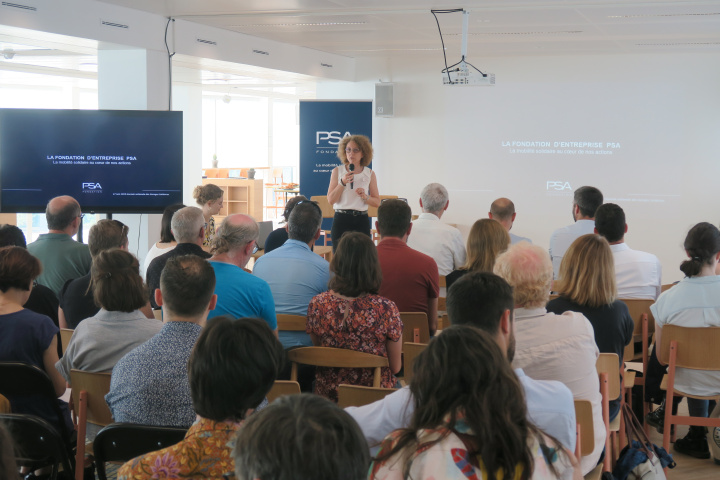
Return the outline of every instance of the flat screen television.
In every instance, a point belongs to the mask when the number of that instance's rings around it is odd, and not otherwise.
[[[162,111],[86,110],[25,109],[0,109],[0,213],[43,213],[49,198],[67,194],[78,200],[84,212],[107,213],[161,213],[167,205],[182,203],[183,171],[183,112]]]

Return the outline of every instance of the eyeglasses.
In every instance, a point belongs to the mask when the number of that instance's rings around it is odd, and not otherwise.
[[[252,253],[255,254],[259,249],[259,248],[258,244],[256,240],[253,240],[254,244],[253,251]]]
[[[86,216],[84,215],[86,214],[82,213],[78,215],[77,218],[80,218],[81,220]]]
[[[127,236],[129,231],[129,227],[123,223],[117,220],[113,219],[111,221],[116,225],[121,228],[121,234],[122,238]]]
[[[357,148],[346,148],[345,151],[347,153],[356,153],[356,154],[361,152],[361,150]]]
[[[388,198],[383,198],[385,199],[381,199],[381,203],[383,203],[390,200],[397,200],[405,202],[403,203],[408,203],[408,200],[405,198],[398,198],[394,199]]]
[[[318,203],[318,202],[310,200],[301,200],[303,201],[299,201],[296,205],[297,206],[301,204],[312,204],[321,215],[322,215],[322,211]]]

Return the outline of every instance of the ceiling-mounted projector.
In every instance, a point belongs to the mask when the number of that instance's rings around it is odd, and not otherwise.
[[[463,18],[462,34],[461,53],[461,61],[448,67],[446,62],[446,68],[441,71],[442,81],[443,85],[472,86],[495,86],[495,74],[483,73],[473,65],[466,61],[467,54],[469,10],[455,9],[453,10],[431,10],[431,14],[440,13],[462,12]],[[440,32],[441,38],[442,41],[442,32]],[[438,23],[438,29],[440,29],[439,22]]]

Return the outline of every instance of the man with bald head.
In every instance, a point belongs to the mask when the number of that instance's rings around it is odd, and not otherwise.
[[[217,305],[208,318],[229,314],[235,318],[254,317],[263,319],[278,336],[275,306],[271,289],[266,281],[249,273],[244,267],[257,249],[257,241],[259,234],[258,225],[252,217],[236,213],[225,218],[216,233],[212,248],[213,256],[208,260],[215,271],[216,279],[215,293],[217,297]]]
[[[84,276],[89,273],[92,261],[88,246],[76,241],[72,237],[78,233],[82,214],[80,205],[75,199],[69,196],[61,196],[50,199],[45,210],[49,233],[40,235],[38,239],[27,247],[30,253],[41,261],[43,268],[42,274],[37,278],[37,282],[51,289],[57,295],[67,280]]]
[[[514,204],[510,199],[502,197],[495,200],[491,205],[488,217],[497,221],[509,232],[512,245],[521,241],[533,242],[529,238],[518,236],[510,232],[513,226],[514,221],[516,217],[516,213]]]

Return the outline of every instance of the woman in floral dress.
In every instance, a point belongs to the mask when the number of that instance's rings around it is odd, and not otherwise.
[[[394,376],[401,368],[401,352],[402,322],[396,305],[391,301],[377,294],[381,284],[382,276],[375,246],[368,236],[353,231],[342,236],[329,268],[334,274],[329,283],[330,290],[314,297],[309,305],[306,331],[310,335],[315,346],[342,348],[388,357],[389,368],[383,368],[381,386],[387,388],[395,387],[397,382]],[[317,367],[316,372],[315,393],[337,401],[337,385],[342,384],[372,386],[373,369],[332,368]]]

